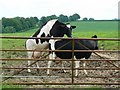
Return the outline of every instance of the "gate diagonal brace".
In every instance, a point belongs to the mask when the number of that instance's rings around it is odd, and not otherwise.
[[[17,75],[21,72],[27,68],[24,68],[20,70],[15,72],[12,76]],[[105,61],[111,64],[117,68],[120,69],[119,67],[114,64],[110,61]],[[29,65],[26,66],[29,67],[33,65],[39,61],[41,60],[38,60],[34,62]],[[101,58],[105,59],[105,57],[100,56],[98,53],[94,52],[92,52]],[[76,42],[80,45],[81,45],[87,49],[90,50],[90,49],[79,42]],[[58,48],[59,49],[70,43],[71,41]],[[12,77],[8,77],[6,78],[2,81],[3,82],[11,78]],[[41,59],[44,58],[46,58],[49,54],[46,55],[41,57]]]
[[[79,42],[77,42],[78,44],[83,46],[85,48],[89,50],[91,50],[89,48]],[[119,67],[114,64],[110,61],[105,61],[111,64],[117,68],[120,69]],[[103,57],[97,53],[96,52],[92,52],[95,54],[100,57],[100,58],[105,59],[105,57]]]
[[[19,72],[21,72],[27,68],[24,68],[14,73],[12,76],[17,75],[21,73]],[[26,66],[29,67],[33,65],[39,61],[41,60],[37,60],[37,61],[34,62],[29,65]],[[11,76],[9,77],[8,77],[1,82],[3,82],[13,77],[11,77]],[[59,49],[70,43],[70,42],[67,43],[58,48]],[[44,56],[41,56],[41,59],[44,58],[45,58],[50,54],[48,54]]]
[[[12,76],[17,75],[21,73],[19,72],[21,72],[27,68],[24,68],[14,73]],[[32,63],[29,65],[26,66],[29,67],[33,65],[37,62],[41,60],[36,60],[36,61]],[[8,77],[1,82],[3,82],[13,77],[11,77],[11,76],[9,77]],[[43,59],[41,58],[46,58],[49,54],[46,55],[40,58]]]

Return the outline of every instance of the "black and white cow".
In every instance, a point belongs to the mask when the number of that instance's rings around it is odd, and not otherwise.
[[[74,50],[89,50],[87,49],[92,50],[98,49],[98,41],[96,40],[75,40],[74,43]],[[72,50],[72,40],[67,40],[63,39],[65,40],[56,41],[55,44],[55,48],[54,46],[55,50],[57,50],[59,49],[57,48],[61,48],[58,50],[67,50]],[[77,59],[82,59],[83,58],[88,59],[91,55],[92,52],[74,52],[74,58]],[[58,57],[62,59],[71,59],[72,57],[72,52],[66,52],[62,51],[60,52],[55,52],[56,57]],[[51,73],[49,71],[50,66],[52,61],[49,61],[48,63],[48,67],[47,74]],[[78,68],[79,66],[79,61],[75,61],[75,67]],[[78,76],[78,71],[76,68],[76,71],[75,76]],[[97,38],[97,36],[95,35],[93,36],[91,37],[93,38]],[[63,47],[60,47],[65,44],[68,43],[68,44]],[[49,49],[51,49],[51,45],[49,43]],[[86,70],[84,70],[85,72],[85,74],[87,74]],[[83,64],[84,66],[85,68],[85,63]]]
[[[60,22],[56,19],[54,19],[49,21],[45,24],[32,36],[30,37],[63,37],[65,33],[68,37],[72,37],[72,29],[76,28],[76,26],[72,26],[69,24],[65,24]],[[50,42],[52,47],[53,45],[54,47],[54,40],[52,39],[48,40],[50,39],[28,39],[26,42],[26,49],[29,50],[40,50],[47,49],[49,44]],[[41,52],[32,52],[28,51],[27,54],[28,52],[28,57],[29,59],[34,58],[40,58]],[[28,65],[30,65],[30,61],[28,61]],[[37,66],[39,69],[39,66],[37,62]],[[31,72],[29,68],[28,71],[29,72]],[[55,56],[53,52],[53,57]],[[51,49],[54,50],[54,48]]]

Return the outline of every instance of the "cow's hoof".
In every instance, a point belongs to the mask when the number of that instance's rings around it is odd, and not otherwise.
[[[76,79],[78,76],[79,75],[75,75]]]
[[[28,73],[31,73],[31,71],[32,70],[28,69]]]
[[[50,74],[51,73],[47,73],[48,77]]]
[[[39,69],[37,69],[37,73],[39,74]]]

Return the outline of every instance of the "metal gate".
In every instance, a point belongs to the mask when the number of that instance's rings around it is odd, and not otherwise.
[[[102,63],[106,63],[106,64],[102,66],[96,67],[93,64],[93,67],[89,67],[75,68],[74,65],[74,52],[77,51],[73,49],[71,50],[63,50],[61,51],[72,52],[72,59],[58,59],[58,58],[54,60],[46,58],[49,54],[48,53],[42,56],[41,58],[37,59],[29,59],[25,57],[20,58],[0,58],[1,61],[2,59],[2,63],[16,61],[25,61],[27,64],[27,60],[31,60],[32,61],[31,65],[27,65],[23,67],[21,64],[17,64],[21,66],[18,66],[15,62],[16,66],[16,67],[9,66],[12,64],[6,65],[1,67],[3,73],[2,77],[2,83],[5,84],[24,85],[120,85],[120,64],[119,53],[120,51],[118,50],[82,50],[78,52],[93,52],[98,58],[96,59],[80,60],[82,64],[82,62],[87,62],[91,63],[96,64],[97,62]],[[29,68],[33,70],[37,69],[41,70],[41,72],[46,70],[47,69],[48,69],[47,67],[43,67],[39,68],[35,67],[28,67],[33,65],[37,62],[45,61],[47,62],[48,60],[57,61],[71,61],[70,66],[71,67],[60,68],[62,67],[54,67],[48,68],[51,70],[57,71],[60,70],[68,70],[70,75],[69,74],[69,78],[66,77],[64,73],[57,73],[59,74],[57,76],[55,75],[47,76],[47,74],[43,76],[37,75],[39,76],[29,76],[30,73],[24,72]],[[87,40],[112,41],[116,41],[117,45],[120,40],[120,38],[96,38],[98,39],[92,38],[46,38],[49,39],[68,39],[72,40],[73,43],[75,39],[80,40]],[[33,50],[17,49],[10,49],[6,48],[8,49],[1,49],[0,52],[4,53],[9,52],[13,52],[14,50],[14,53],[19,52],[33,51]],[[7,39],[11,40],[12,39],[16,40],[23,39],[34,39],[37,37],[18,37],[2,36],[1,39]],[[77,77],[75,77],[74,72],[77,68],[81,73],[84,70],[90,71],[91,74],[89,75],[79,74],[79,76]],[[100,56],[104,54],[97,54],[100,53],[106,53],[104,52],[114,53],[118,56],[115,58],[111,58]],[[41,81],[37,80],[33,81],[29,81],[32,78],[38,78],[36,79],[46,78],[46,80]],[[48,52],[53,50],[39,50],[40,53],[41,52]],[[58,78],[60,78],[63,77],[62,80],[59,80],[57,81]],[[54,50],[54,52],[58,52],[61,50]],[[11,71],[9,76],[8,77],[9,72],[8,74],[7,71]],[[45,38],[38,38],[41,39],[47,39]],[[16,78],[20,78],[21,79],[16,79]],[[59,81],[63,81],[64,82],[59,82]],[[74,47],[74,43],[72,46]],[[34,51],[38,51],[38,50],[34,50]],[[95,72],[99,72],[99,74],[97,73]],[[113,74],[114,72],[114,75],[110,75]],[[7,75],[5,75],[6,73],[7,73]],[[60,74],[62,75],[58,76]],[[25,79],[28,79],[28,82],[27,80]],[[109,79],[109,81],[106,80]],[[26,73],[25,75],[23,74]],[[95,61],[96,63],[94,63]],[[99,64],[101,65],[103,64]],[[97,81],[98,79],[98,83]],[[99,75],[100,74],[102,75]],[[50,79],[51,78],[53,79]]]

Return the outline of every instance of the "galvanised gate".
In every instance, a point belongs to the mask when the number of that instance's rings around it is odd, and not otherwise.
[[[97,62],[101,63],[101,66],[97,67],[94,66],[88,67],[75,68],[74,65],[74,52],[78,51],[73,49],[71,50],[63,50],[61,51],[72,52],[72,59],[61,59],[57,58],[54,60],[52,61],[71,61],[71,62],[68,67],[63,68],[59,67],[55,67],[51,66],[50,70],[58,71],[59,70],[68,70],[70,75],[67,77],[65,76],[66,74],[59,72],[58,76],[57,74],[56,76],[54,72],[54,75],[47,76],[47,74],[46,73],[43,75],[29,75],[29,73],[25,72],[29,68],[33,71],[37,69],[39,69],[41,72],[44,71],[46,72],[46,69],[49,69],[46,67],[39,67],[41,68],[34,67],[28,67],[33,65],[37,62],[39,62],[51,60],[53,60],[46,57],[50,54],[48,53],[45,54],[38,59],[29,59],[25,57],[19,58],[21,57],[17,57],[13,58],[12,57],[8,58],[1,57],[0,60],[2,60],[2,63],[6,62],[10,62],[14,63],[15,62],[24,61],[25,61],[26,65],[22,66],[21,65],[21,64],[16,65],[13,67],[12,67],[9,65],[4,66],[4,64],[1,68],[3,73],[2,74],[2,83],[5,84],[24,85],[120,85],[120,64],[119,53],[120,51],[118,50],[82,50],[78,52],[92,52],[99,58],[84,60],[79,60],[82,62],[89,62],[89,64],[91,63],[96,64]],[[96,38],[98,39],[92,38],[61,38],[64,39],[71,39],[73,43],[76,39],[86,40],[111,41],[116,41],[116,44],[118,44],[120,40],[120,38]],[[22,52],[33,51],[33,50],[28,50],[22,49],[16,48],[18,49],[11,49],[5,48],[7,49],[2,49],[0,50],[2,53],[9,52]],[[19,37],[1,36],[0,38],[3,39],[15,40],[24,39],[34,39],[37,37]],[[77,68],[79,71],[80,72],[84,70],[90,71],[91,74],[88,73],[88,75],[81,74],[80,73],[78,77],[75,77],[74,72]],[[101,53],[114,53],[117,55],[113,58],[109,57],[109,54],[107,57],[102,55],[105,55],[103,54],[98,54]],[[27,60],[31,60],[32,61],[31,65],[28,66],[27,64]],[[40,53],[41,52],[48,52],[53,50],[39,50]],[[6,73],[7,71],[11,71],[10,75]],[[60,52],[60,50],[54,50],[54,52]],[[59,38],[51,38],[53,39],[62,39],[58,37]],[[47,80],[42,80],[41,78],[45,78]],[[36,80],[32,80],[30,81],[31,78],[33,78]],[[45,39],[47,38],[39,38],[41,39]],[[111,79],[107,81],[106,79]],[[74,43],[72,46],[73,46],[74,49]],[[38,50],[34,50],[34,51],[38,51]],[[99,74],[96,73],[97,72],[99,72]],[[92,62],[96,62],[96,63],[94,63]],[[102,64],[104,64],[106,65],[102,65]],[[94,75],[95,73],[97,74],[95,75]],[[38,80],[39,78],[40,80],[40,81]],[[46,39],[50,39],[50,38],[49,38]],[[23,74],[26,73],[25,75]],[[13,62],[11,61],[15,61]],[[114,75],[113,73],[114,71]],[[37,79],[35,79],[36,77]],[[50,79],[51,77],[51,81]],[[52,75],[52,72],[51,73]],[[36,81],[37,80],[39,81]],[[99,81],[96,81],[97,80]]]

